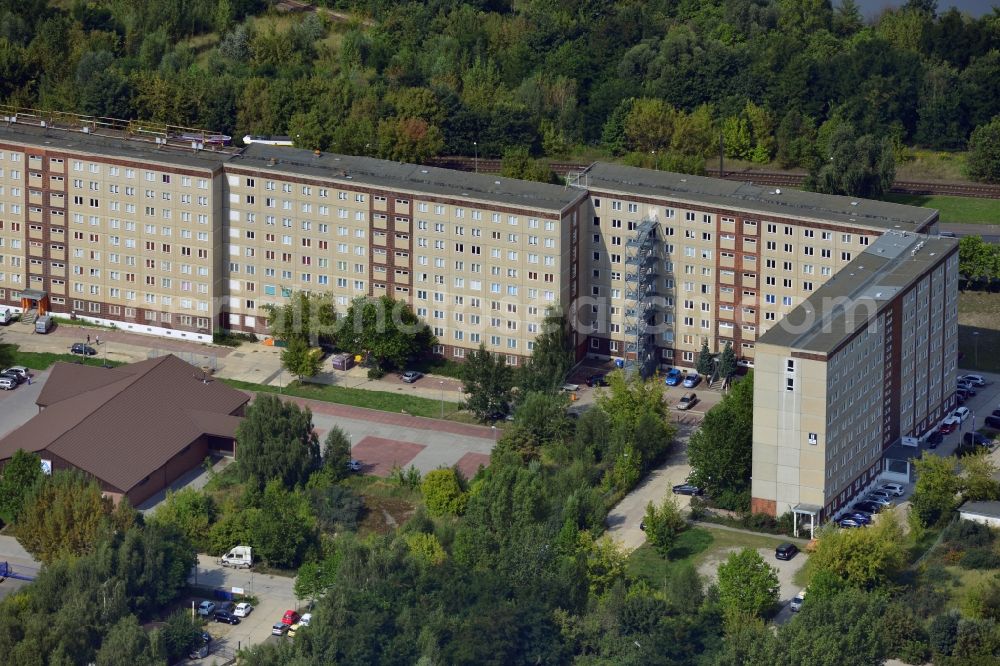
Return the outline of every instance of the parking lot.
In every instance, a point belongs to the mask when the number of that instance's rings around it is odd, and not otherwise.
[[[253,611],[237,625],[209,621],[206,628],[213,637],[213,643],[226,652],[272,640],[271,626],[280,620],[286,610],[300,610],[300,605],[293,592],[294,578],[257,573],[253,570],[224,568],[214,558],[199,554],[197,570],[191,574],[190,582],[197,587],[229,590],[242,589],[245,594],[256,597],[257,603]],[[186,600],[186,607],[196,607],[204,599],[220,602],[208,596],[196,596]],[[281,640],[275,636],[273,640]]]

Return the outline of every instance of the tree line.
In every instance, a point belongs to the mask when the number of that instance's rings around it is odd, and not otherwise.
[[[819,169],[838,153],[829,144],[838,127],[847,127],[854,136],[901,154],[903,144],[949,150],[965,148],[974,130],[1000,114],[1000,23],[993,14],[972,20],[953,9],[938,14],[935,1],[912,0],[867,22],[853,0],[834,4],[827,0],[708,0],[704,2],[561,0],[436,0],[432,1],[332,0],[322,3],[350,13],[355,20],[334,22],[320,10],[277,22],[260,0],[220,0],[58,3],[0,2],[0,100],[19,105],[204,127],[232,134],[290,134],[299,146],[417,162],[439,153],[499,157],[510,148],[525,148],[529,154],[564,157],[592,145],[630,161],[683,171],[698,170],[721,146],[729,158]],[[976,177],[995,178],[995,172],[970,169]]]

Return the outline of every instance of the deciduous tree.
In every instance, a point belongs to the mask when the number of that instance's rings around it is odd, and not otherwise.
[[[43,479],[40,459],[37,455],[18,449],[4,467],[0,479],[0,518],[6,523],[11,524],[15,522],[23,507],[26,498]]]
[[[107,534],[113,528],[112,517],[115,511],[113,502],[103,495],[96,481],[75,470],[56,472],[35,487],[26,499],[18,523],[16,535],[22,546],[37,559],[48,565],[60,557],[85,554],[93,548],[100,537]]]
[[[309,476],[319,463],[320,451],[318,439],[313,427],[311,411],[308,407],[302,408],[291,402],[285,402],[272,394],[261,393],[247,409],[245,417],[237,429],[237,464],[240,477],[254,487],[263,488],[271,479],[277,479],[287,488],[305,484]]]
[[[853,127],[845,123],[835,129],[830,139],[830,155],[824,155],[811,172],[806,182],[806,188],[825,193],[877,199],[889,190],[895,178],[895,156],[892,144],[888,137],[877,139],[871,135],[856,136]]]
[[[551,309],[546,314],[540,333],[536,336],[531,355],[518,374],[518,385],[523,396],[531,392],[542,392],[555,393],[565,382],[566,377],[574,362],[572,341],[566,316]]]
[[[996,116],[988,124],[978,126],[971,134],[968,145],[969,152],[966,162],[966,167],[969,175],[973,180],[992,183],[1000,182],[1000,116]]]
[[[463,513],[468,499],[456,471],[451,468],[440,468],[427,473],[421,483],[421,492],[424,497],[428,511],[432,516],[459,515]]]
[[[700,426],[690,438],[688,446],[688,457],[692,468],[691,479],[693,483],[707,490],[713,497],[731,503],[749,488],[752,456],[753,396],[753,376],[752,372],[733,386],[730,392],[724,396],[721,402],[707,412]],[[728,506],[732,509],[744,509],[748,507]]]
[[[307,377],[313,377],[320,371],[321,365],[319,350],[310,347],[305,338],[295,337],[288,341],[287,345],[281,352],[280,358],[283,367],[301,380]]]
[[[208,536],[209,530],[217,515],[216,506],[210,496],[191,487],[187,487],[177,491],[168,491],[165,499],[147,519],[152,524],[175,527],[200,551],[205,551],[208,547]]]
[[[998,469],[987,451],[981,451],[975,454],[966,456],[961,459],[962,474],[961,483],[963,499],[974,501],[990,501],[1000,499],[1000,483],[995,479]]]
[[[719,600],[725,614],[730,622],[737,623],[748,617],[758,617],[773,606],[778,601],[779,583],[775,569],[767,563],[754,548],[746,548],[730,554],[725,562],[719,565],[718,578]]]
[[[264,304],[261,308],[267,313],[269,331],[274,338],[287,341],[300,340],[312,346],[334,342],[337,315],[332,296],[326,293],[322,293],[298,291],[290,294],[287,302],[281,305]]]
[[[666,557],[673,546],[678,535],[686,528],[687,524],[675,499],[671,496],[667,496],[658,507],[652,501],[647,504],[644,520],[644,526],[647,539],[662,557]]]
[[[501,355],[490,352],[481,344],[479,349],[470,353],[462,367],[463,390],[468,396],[465,405],[479,420],[484,421],[496,414],[505,415],[509,410],[514,380],[513,369],[507,364]]]
[[[942,457],[925,452],[923,456],[913,460],[917,479],[911,499],[910,519],[922,527],[931,527],[948,521],[957,503],[957,495],[961,485],[958,473],[958,462],[954,456]]]
[[[388,296],[382,296],[377,298],[359,297],[352,301],[337,333],[337,344],[354,355],[367,355],[371,364],[382,370],[405,367],[410,359],[429,351],[436,341],[427,325],[420,321],[408,304]]]
[[[887,583],[905,565],[905,552],[903,548],[903,534],[899,519],[893,510],[887,510],[880,514],[878,520],[866,529],[845,530],[828,527],[819,539],[810,563],[819,571],[829,571],[846,585],[866,589],[874,589]]]

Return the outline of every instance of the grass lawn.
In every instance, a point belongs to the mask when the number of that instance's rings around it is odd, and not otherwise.
[[[82,357],[77,355],[42,352],[22,352],[17,345],[9,344],[0,344],[0,359],[4,366],[22,365],[35,370],[45,370],[58,361],[62,361],[70,363],[83,363],[87,365],[100,366],[105,363],[101,356]],[[114,367],[124,364],[119,361],[108,360],[107,364]]]
[[[283,388],[224,378],[219,378],[232,386],[249,391],[279,393],[299,397],[390,412],[405,412],[411,415],[435,418],[442,418],[442,401],[414,396],[386,392],[317,384],[294,382]],[[444,418],[451,420],[467,420],[459,412],[457,403],[443,402]]]
[[[995,354],[995,350],[1000,349],[1000,295],[980,292],[967,292],[959,294],[959,320],[958,343],[961,356],[958,363],[960,368],[970,370],[979,370],[989,372],[1000,372],[1000,355]]]
[[[940,221],[945,224],[952,223],[981,224],[1000,224],[1000,199],[991,199],[953,196],[913,195],[891,193],[884,196],[886,200],[892,202],[938,209],[940,213]]]
[[[787,540],[779,536],[771,537],[763,535],[759,536],[698,526],[690,528],[681,534],[665,560],[647,543],[632,553],[627,564],[627,571],[632,577],[644,579],[654,585],[661,585],[666,582],[673,568],[684,562],[691,562],[696,568],[704,561],[712,556],[731,548],[772,548]]]

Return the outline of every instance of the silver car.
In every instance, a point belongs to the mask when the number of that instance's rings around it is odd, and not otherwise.
[[[5,376],[0,376],[0,389],[7,390],[12,390],[16,388],[18,384],[14,378]]]

